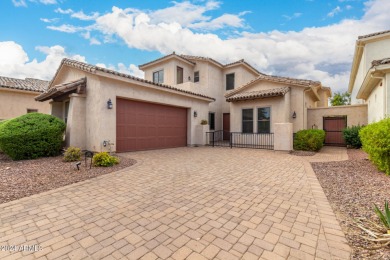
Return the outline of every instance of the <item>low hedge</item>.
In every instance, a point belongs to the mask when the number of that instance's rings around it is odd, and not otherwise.
[[[370,160],[377,166],[379,170],[384,172],[388,175],[390,175],[390,118],[386,118],[378,122],[370,124],[366,126],[360,131],[359,135],[362,143],[362,147],[364,151],[368,153]]]
[[[65,123],[61,120],[53,116],[39,113],[31,113],[12,119],[8,120],[0,125],[0,149],[11,158],[14,160],[33,159],[41,157],[58,155],[62,147],[62,143],[65,129]]]
[[[319,151],[323,146],[325,138],[325,132],[324,130],[314,129],[309,129],[307,130],[302,130],[298,131],[295,135],[294,142],[294,150],[316,151]]]
[[[362,146],[361,140],[359,134],[360,130],[364,127],[359,125],[357,126],[353,126],[343,129],[343,137],[347,145],[348,146],[354,148],[361,148]]]

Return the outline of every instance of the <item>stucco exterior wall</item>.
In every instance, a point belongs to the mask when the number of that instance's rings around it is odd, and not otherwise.
[[[307,129],[311,129],[315,125],[319,129],[323,129],[323,117],[342,116],[347,116],[347,126],[362,125],[367,125],[367,114],[368,112],[367,105],[363,104],[357,104],[359,105],[341,106],[322,108],[312,108],[308,109]]]
[[[364,52],[363,52],[362,56],[356,76],[351,95],[351,103],[352,105],[357,104],[363,104],[364,102],[364,100],[356,98],[357,94],[359,91],[361,85],[367,72],[368,71],[364,70],[365,66],[366,56]]]
[[[274,130],[273,128],[275,123],[286,123],[285,97],[275,97],[271,98],[261,99],[256,100],[246,101],[230,102],[230,113],[231,118],[230,119],[230,128],[231,132],[242,132],[242,109],[253,109],[253,132],[257,133],[258,128],[257,123],[257,112],[258,114],[257,108],[270,107],[271,119],[270,117],[271,124],[270,128],[271,134]]]
[[[371,93],[366,102],[368,106],[368,123],[376,122],[379,121],[384,118],[386,113],[384,105],[385,103],[385,87],[382,82],[382,87],[381,84],[378,84]]]
[[[38,102],[33,99],[41,93],[36,92],[32,92],[15,90],[0,88],[0,120],[9,119],[23,115],[27,113],[27,109],[36,109],[39,113],[50,114],[50,104]]]
[[[365,45],[364,50],[365,59],[364,70],[366,72],[370,69],[372,65],[371,63],[373,60],[377,60],[385,58],[390,57],[390,47],[389,49],[390,43],[390,39],[381,39],[383,40],[372,42],[370,42]]]

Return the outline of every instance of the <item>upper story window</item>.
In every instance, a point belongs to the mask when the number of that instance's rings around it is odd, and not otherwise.
[[[194,82],[199,82],[200,80],[199,75],[199,71],[195,71],[197,72],[194,72]]]
[[[184,78],[183,72],[183,68],[182,68],[178,66],[177,67],[177,75],[176,73],[177,79],[177,84],[179,84],[183,83],[183,76]]]
[[[253,109],[243,109],[242,112],[242,133],[253,133]]]
[[[270,107],[265,107],[263,108],[258,108],[258,133],[270,133]]]
[[[162,70],[154,72],[153,73],[153,83],[163,83],[164,81],[164,71]]]
[[[229,74],[226,74],[226,90],[230,90],[234,89],[235,78],[235,74],[233,73]]]

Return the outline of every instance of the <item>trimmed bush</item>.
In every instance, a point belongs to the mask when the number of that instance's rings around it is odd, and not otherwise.
[[[119,163],[119,158],[110,155],[106,152],[101,152],[94,155],[92,160],[94,166],[103,167],[107,167],[112,166]]]
[[[361,148],[362,146],[362,145],[359,134],[360,130],[364,127],[359,125],[357,126],[348,127],[344,129],[343,130],[343,137],[347,145],[354,148]]]
[[[11,158],[14,160],[33,159],[41,157],[60,155],[65,128],[65,123],[61,120],[53,116],[39,113],[30,113],[13,119],[8,120],[4,123],[0,124],[0,149]]]
[[[82,153],[80,148],[70,146],[65,150],[64,157],[64,161],[68,162],[72,162],[81,160],[81,157]]]
[[[377,166],[379,170],[384,172],[388,175],[390,175],[390,118],[386,118],[378,122],[370,124],[364,127],[359,133],[362,144],[363,150],[368,153],[370,160]]]
[[[325,138],[325,132],[324,130],[314,129],[309,129],[307,130],[301,130],[296,133],[294,141],[294,150],[315,151],[319,151],[323,146],[323,145]]]

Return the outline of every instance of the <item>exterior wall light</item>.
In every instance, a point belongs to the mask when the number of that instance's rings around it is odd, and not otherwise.
[[[110,98],[107,102],[107,109],[112,109],[113,108],[113,104]]]
[[[292,115],[292,119],[293,117],[295,120],[296,116],[296,112],[294,111]]]
[[[189,75],[188,77],[188,81],[191,81],[191,77]]]
[[[194,111],[194,116],[196,119],[197,115],[197,111]]]

